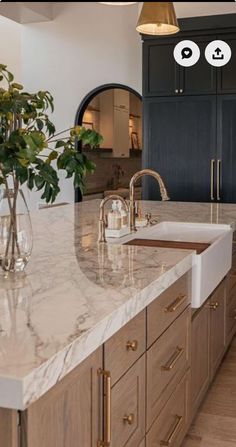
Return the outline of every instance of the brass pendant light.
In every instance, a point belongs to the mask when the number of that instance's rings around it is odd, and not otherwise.
[[[173,4],[172,2],[144,2],[138,21],[136,28],[136,30],[142,34],[155,35],[168,35],[176,33],[180,30],[178,24]]]

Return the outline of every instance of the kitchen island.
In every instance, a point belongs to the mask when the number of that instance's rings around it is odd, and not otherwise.
[[[43,399],[51,393],[57,394],[56,388],[64,383],[74,374],[73,380],[75,380],[77,368],[82,368],[89,358],[93,360],[92,384],[96,382],[94,372],[102,371],[104,366],[104,351],[114,337],[133,322],[146,333],[144,329],[146,312],[166,293],[180,281],[180,286],[184,288],[187,296],[185,304],[180,307],[181,315],[186,315],[185,324],[189,325],[189,284],[191,280],[192,251],[170,249],[97,244],[99,200],[78,204],[43,210],[32,215],[34,234],[34,248],[32,257],[24,275],[16,279],[2,275],[0,285],[0,404],[3,421],[8,421],[11,433],[5,441],[4,447],[37,447],[32,432],[40,429],[29,425],[35,423],[32,413],[24,410],[32,408],[42,399],[44,410],[46,405]],[[230,224],[235,231],[236,215],[236,206],[225,204],[197,204],[167,202],[142,202],[143,213],[150,212],[161,220],[174,221]],[[142,341],[145,345],[133,363],[144,355],[148,357],[148,350],[158,337],[162,338],[167,326],[163,326],[163,331],[153,338],[152,342]],[[86,440],[88,447],[98,445],[99,429],[103,435],[104,427],[96,427]],[[86,412],[91,412],[91,406],[83,407],[80,402],[73,402],[81,424]],[[81,446],[75,440],[60,441],[57,447]],[[26,427],[29,434],[22,434],[21,430],[14,431],[14,424]],[[53,434],[47,438],[45,434],[43,447],[52,447],[48,443],[49,438],[55,444]],[[132,428],[132,417],[128,414],[125,427]],[[116,380],[111,378],[117,386],[123,373],[117,373]],[[137,447],[139,441],[131,440],[127,446]],[[65,399],[63,406],[66,417],[68,404]],[[136,352],[135,346],[131,345],[126,351]],[[150,427],[155,417],[150,414]],[[0,416],[0,447],[2,433]],[[189,367],[189,359],[187,355],[185,365]],[[60,440],[65,436],[60,428]],[[141,362],[139,368],[145,370],[145,366]],[[63,417],[59,414],[57,419],[63,421]],[[145,436],[145,429],[138,428]],[[57,406],[50,410],[56,413]],[[114,440],[111,446],[118,447]],[[13,410],[9,414],[4,408]],[[159,399],[157,404],[161,409],[161,403]],[[94,420],[94,414],[92,424],[98,425]],[[52,433],[55,428],[51,425]],[[184,277],[184,286],[181,282]]]

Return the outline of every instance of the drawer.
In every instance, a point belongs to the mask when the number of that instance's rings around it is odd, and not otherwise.
[[[181,378],[190,366],[190,341],[191,319],[191,310],[189,306],[184,312],[165,332],[152,346],[147,353],[147,429],[149,429],[154,420],[160,412],[167,401],[175,389]]]
[[[104,344],[104,359],[105,369],[111,372],[112,385],[117,382],[120,378],[135,362],[145,351],[146,347],[146,312],[144,311],[139,314],[121,329]]]
[[[190,282],[191,278],[191,274],[187,273],[178,280],[164,292],[154,301],[148,306],[147,313],[147,346],[149,347],[165,330],[183,311],[189,304],[191,300],[191,286]]]
[[[234,268],[232,268],[229,273],[227,279],[227,290],[228,294],[229,294],[236,284],[236,267]]]
[[[138,447],[145,435],[145,355],[143,355],[112,389],[111,394],[111,447]]]
[[[231,301],[235,298],[236,294],[236,270],[234,275],[233,275],[230,273],[228,274],[226,282],[227,284],[227,300],[226,298],[227,305],[229,305]]]
[[[163,446],[176,447],[180,447],[188,428],[190,408],[189,403],[189,383],[190,385],[189,373],[181,380],[176,389],[158,417],[146,437],[146,447],[159,447]]]

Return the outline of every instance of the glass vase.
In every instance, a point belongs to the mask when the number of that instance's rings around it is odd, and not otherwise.
[[[4,271],[17,272],[23,271],[29,260],[32,250],[32,242],[33,242],[31,221],[27,204],[22,190],[6,189],[1,189],[0,192],[0,263],[1,267]]]

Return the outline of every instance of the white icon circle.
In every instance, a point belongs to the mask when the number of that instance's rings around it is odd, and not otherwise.
[[[214,40],[208,44],[205,50],[205,57],[208,63],[212,65],[212,66],[219,67],[223,66],[227,64],[231,58],[232,53],[231,50],[230,46],[225,42],[221,40]]]
[[[197,44],[194,42],[190,40],[185,40],[180,42],[175,46],[174,51],[174,57],[177,63],[182,66],[187,67],[189,67],[195,65],[198,61],[200,57],[200,50]]]

